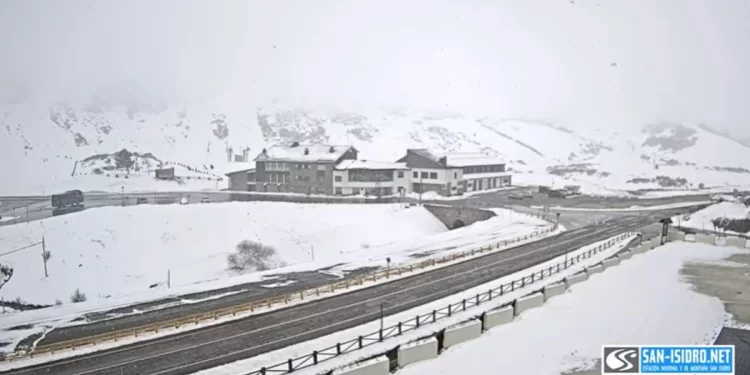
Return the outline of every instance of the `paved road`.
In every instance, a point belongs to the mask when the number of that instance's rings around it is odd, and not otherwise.
[[[442,298],[526,268],[599,240],[605,239],[628,230],[635,230],[654,223],[659,219],[673,214],[673,212],[652,213],[621,217],[600,225],[585,227],[533,243],[381,285],[219,325],[115,349],[9,372],[7,374],[121,374],[186,374],[247,358],[362,324],[377,318],[379,303],[385,303],[386,313],[390,315]]]

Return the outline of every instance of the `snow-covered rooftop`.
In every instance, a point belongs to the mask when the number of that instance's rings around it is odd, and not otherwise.
[[[457,167],[480,166],[504,164],[504,161],[496,157],[480,152],[459,152],[455,153],[447,153],[440,156],[446,158],[446,163],[448,167]]]
[[[345,153],[354,148],[349,145],[304,145],[288,146],[276,145],[265,150],[265,152],[258,155],[255,160],[260,161],[279,161],[302,162],[334,162],[340,159]]]
[[[361,160],[344,160],[335,167],[336,170],[365,169],[368,170],[404,170],[408,169],[405,163],[383,162],[379,161]]]
[[[216,166],[217,170],[223,175],[227,175],[239,172],[249,171],[255,169],[255,162],[230,162],[222,164]]]

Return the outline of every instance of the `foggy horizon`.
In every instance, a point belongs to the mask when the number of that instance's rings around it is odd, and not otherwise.
[[[183,106],[239,108],[264,105],[278,99],[283,102],[340,107],[360,106],[430,109],[467,114],[488,114],[509,118],[537,119],[569,127],[588,125],[637,126],[659,121],[703,123],[742,137],[749,137],[750,76],[744,72],[750,64],[750,25],[744,22],[750,15],[750,3],[739,0],[717,2],[665,0],[661,1],[512,1],[455,3],[446,1],[315,2],[175,1],[31,1],[6,1],[0,4],[0,46],[11,53],[0,62],[0,99],[5,102],[26,97],[36,100],[87,100],[98,95],[120,97],[140,103]]]

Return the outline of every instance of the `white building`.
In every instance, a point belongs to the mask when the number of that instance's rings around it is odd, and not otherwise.
[[[363,160],[344,160],[335,166],[333,173],[333,181],[334,193],[337,195],[358,195],[385,196],[402,193],[406,194],[411,191],[411,185],[409,175],[409,170],[405,163],[399,163],[383,162]]]
[[[485,190],[503,187],[511,185],[511,175],[505,171],[505,163],[501,160],[486,154],[477,152],[467,153],[457,153],[435,154],[423,149],[409,149],[406,156],[397,161],[406,164],[410,169],[410,181],[413,192],[421,192],[434,191],[444,196],[459,195],[467,192]]]

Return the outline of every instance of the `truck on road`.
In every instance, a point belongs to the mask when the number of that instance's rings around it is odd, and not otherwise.
[[[84,196],[82,190],[70,190],[60,194],[55,194],[51,196],[51,204],[53,208],[53,216],[73,212],[84,210]]]

